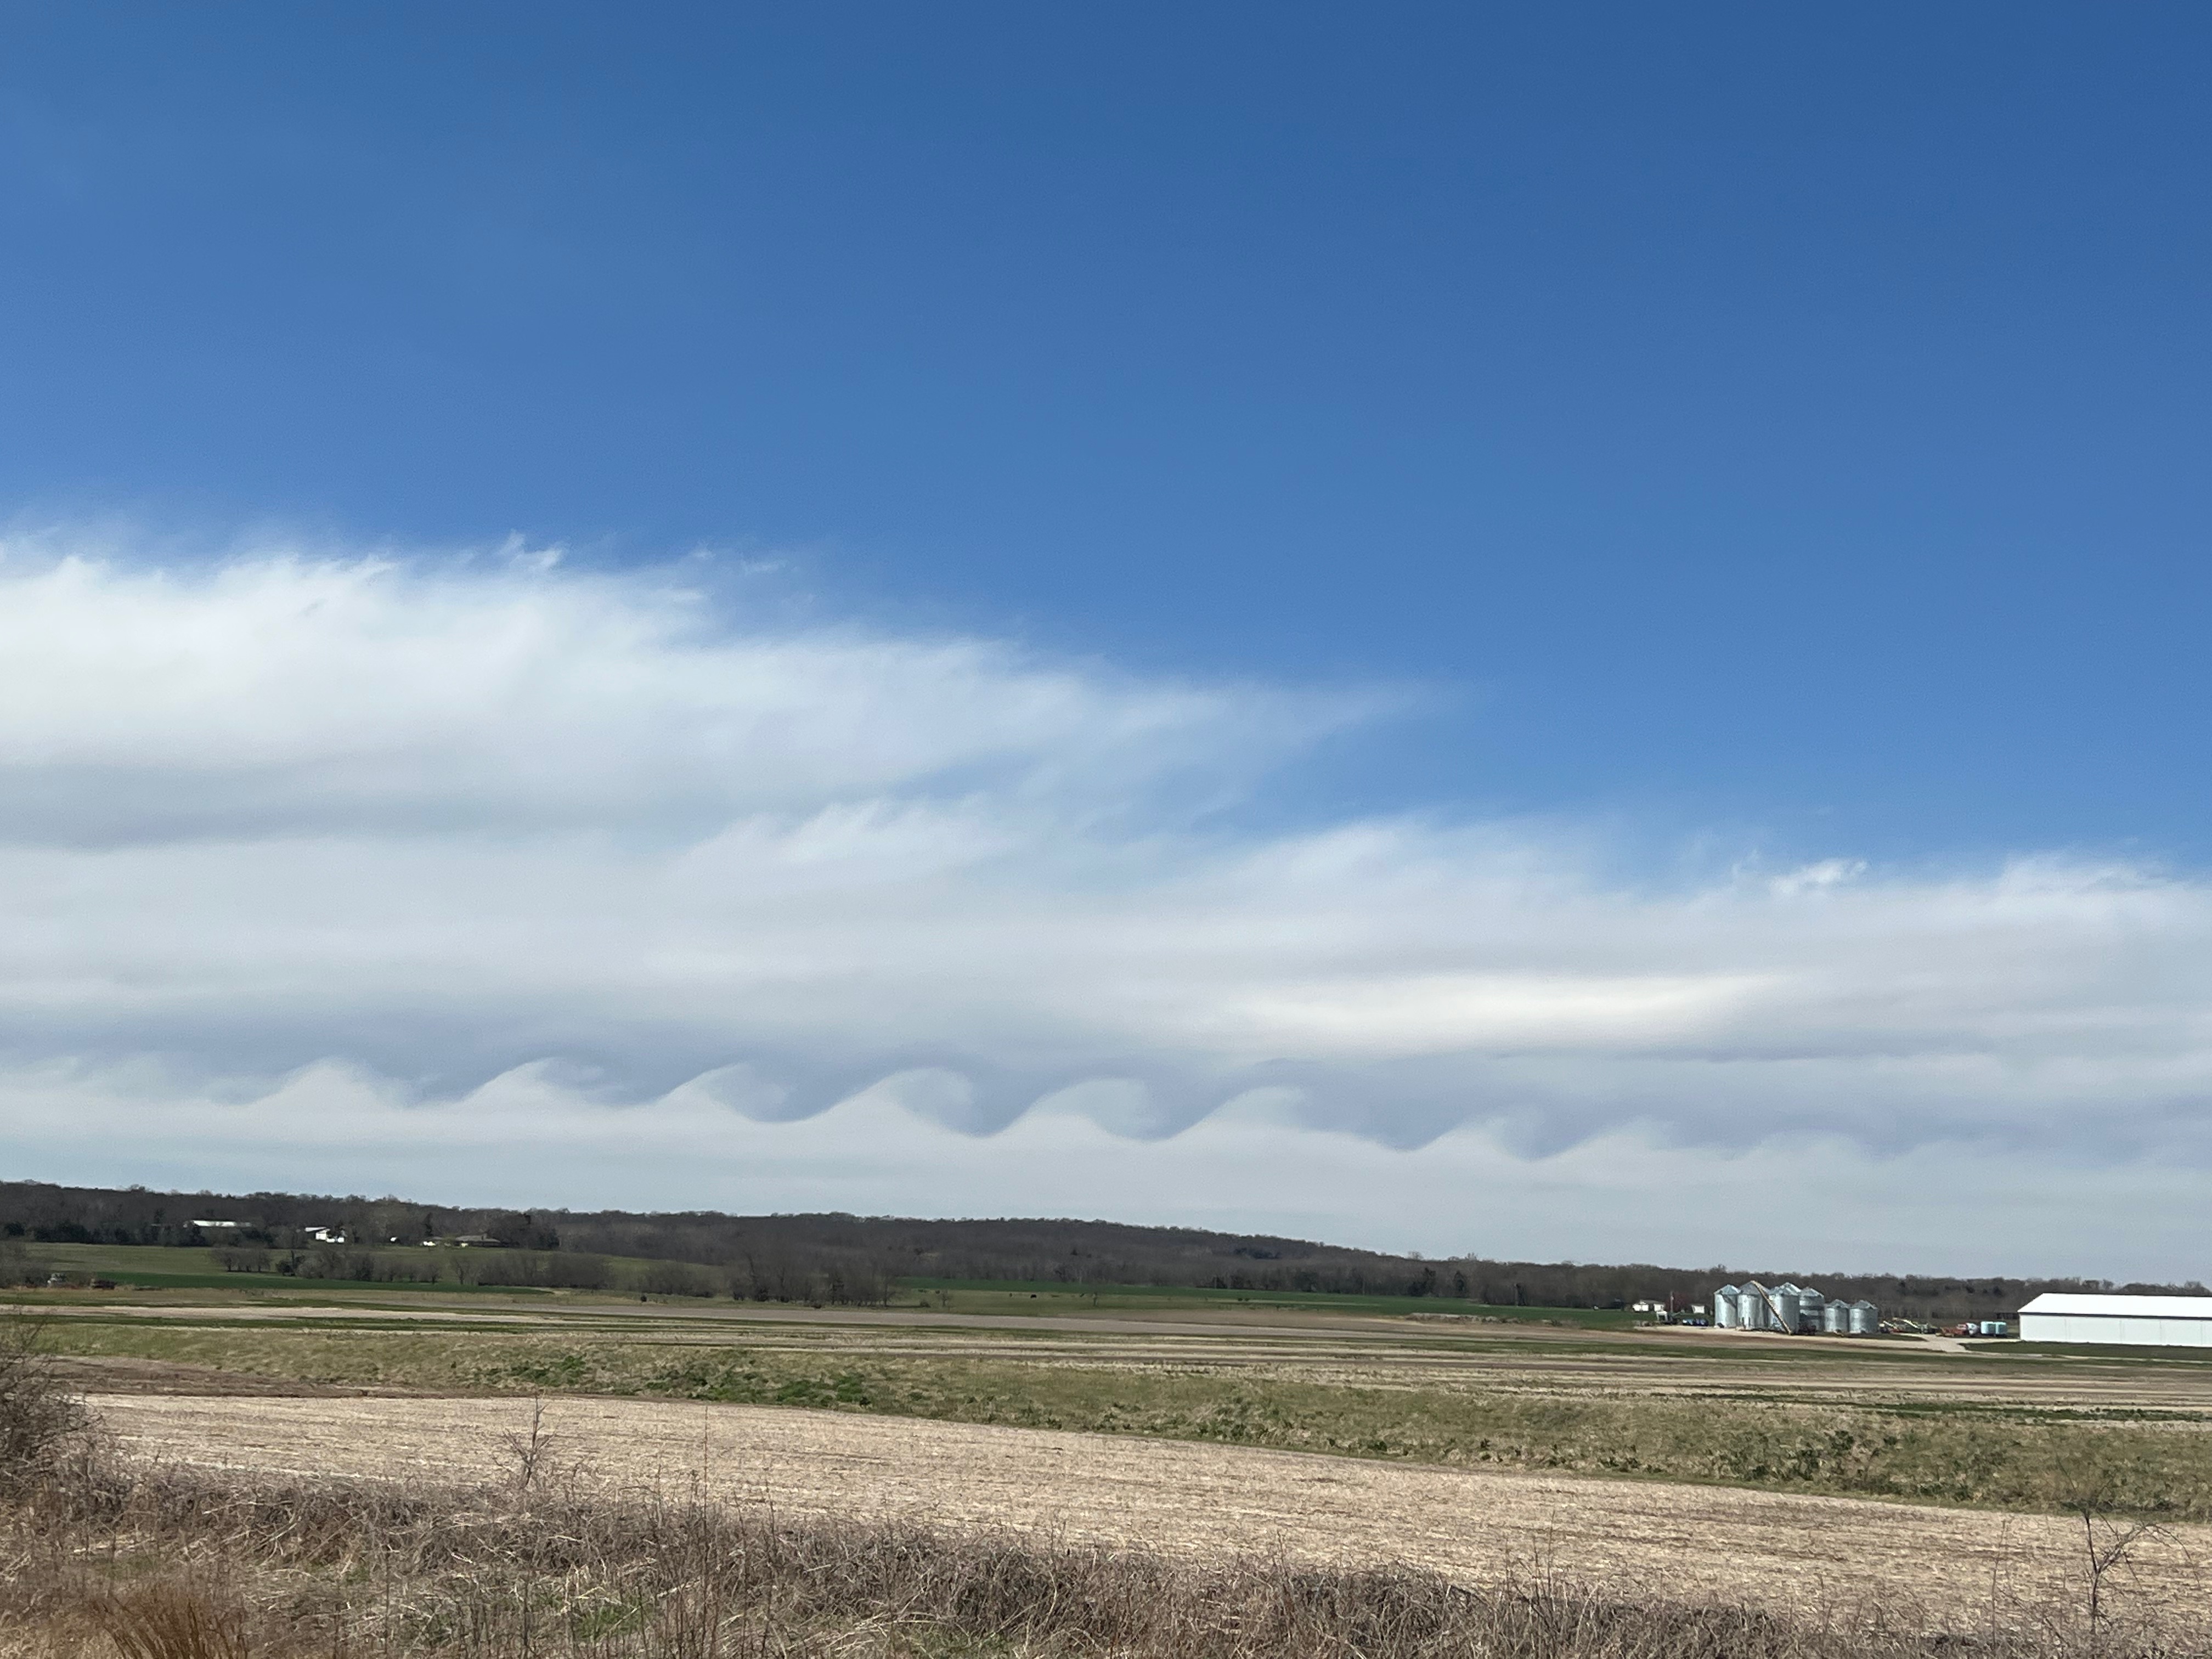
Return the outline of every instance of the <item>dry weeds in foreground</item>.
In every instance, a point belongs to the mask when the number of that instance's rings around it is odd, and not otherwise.
[[[13,1505],[4,1523],[0,1650],[14,1659],[113,1655],[116,1659],[717,1659],[1112,1656],[1138,1659],[1827,1659],[1970,1651],[1998,1659],[2135,1659],[2203,1651],[2107,1621],[2094,1632],[2063,1618],[2010,1633],[1929,1637],[1899,1609],[1824,1607],[1813,1583],[1800,1620],[1741,1607],[1609,1598],[1540,1575],[1474,1589],[1414,1571],[1316,1571],[1247,1559],[1202,1569],[1138,1553],[861,1523],[794,1525],[690,1501],[626,1504],[528,1489],[216,1482],[204,1475],[86,1469]]]

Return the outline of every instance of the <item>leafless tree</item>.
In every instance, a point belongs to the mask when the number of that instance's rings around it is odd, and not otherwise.
[[[545,1428],[543,1395],[532,1398],[531,1418],[527,1431],[507,1435],[504,1444],[514,1462],[514,1485],[518,1499],[526,1501],[540,1493],[554,1477],[557,1470],[556,1437]]]
[[[2063,1477],[2058,1495],[2062,1506],[2081,1522],[2086,1575],[2086,1604],[2090,1651],[2097,1652],[2112,1613],[2112,1577],[2125,1571],[2133,1553],[2142,1543],[2163,1535],[2165,1530],[2156,1523],[2124,1514],[2115,1498],[2109,1476],[2102,1471],[2069,1473]]]

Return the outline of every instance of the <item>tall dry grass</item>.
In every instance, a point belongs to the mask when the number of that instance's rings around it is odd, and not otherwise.
[[[449,1655],[472,1659],[592,1655],[613,1659],[739,1659],[739,1656],[1123,1655],[1134,1658],[1466,1655],[1651,1659],[1826,1659],[1833,1655],[1925,1651],[1923,1645],[1878,1630],[1800,1627],[1748,1611],[1612,1601],[1540,1579],[1475,1591],[1418,1572],[1329,1573],[1242,1561],[1196,1571],[1142,1554],[866,1525],[791,1525],[686,1502],[629,1505],[479,1491],[291,1485],[213,1486],[204,1479],[159,1474],[92,1492],[47,1492],[16,1511],[4,1537],[0,1611],[10,1653],[52,1656],[107,1650],[128,1659],[228,1659]]]
[[[52,1479],[69,1459],[85,1455],[92,1421],[82,1401],[58,1384],[47,1351],[47,1329],[44,1321],[16,1316],[0,1319],[0,1499],[18,1496]]]
[[[1997,1659],[2142,1659],[2205,1650],[2108,1618],[2093,1632],[2069,1609],[2008,1628],[1932,1637],[1912,1609],[1822,1605],[1817,1577],[1808,1577],[1805,1616],[1601,1593],[1537,1571],[1475,1588],[1419,1571],[1314,1571],[1251,1558],[1200,1566],[1139,1553],[903,1526],[791,1522],[682,1498],[623,1503],[566,1490],[228,1480],[199,1473],[82,1465],[13,1501],[0,1523],[0,1651],[15,1659],[103,1654],[126,1659],[701,1659],[1113,1656],[1142,1659],[1836,1659],[1968,1651]]]

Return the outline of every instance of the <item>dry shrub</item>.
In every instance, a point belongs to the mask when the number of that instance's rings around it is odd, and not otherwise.
[[[45,1322],[17,1314],[0,1317],[0,1498],[15,1498],[51,1480],[75,1455],[82,1455],[88,1444],[92,1419],[81,1398],[64,1387],[56,1376],[46,1346]]]
[[[119,1592],[97,1607],[93,1620],[125,1659],[248,1659],[244,1613],[239,1607],[223,1605],[206,1591],[183,1584],[163,1581]]]

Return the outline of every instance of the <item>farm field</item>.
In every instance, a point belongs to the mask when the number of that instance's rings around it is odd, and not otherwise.
[[[307,1283],[277,1294],[162,1291],[29,1297],[52,1313],[51,1339],[91,1388],[175,1393],[348,1391],[469,1396],[544,1394],[786,1407],[840,1413],[1250,1447],[1400,1463],[1685,1482],[2051,1512],[2070,1483],[2093,1478],[2127,1507],[2169,1520],[2212,1521],[2212,1364],[2160,1356],[2075,1358],[1939,1351],[1925,1344],[1760,1338],[1703,1332],[1617,1331],[1230,1304],[1017,1315],[933,1308],[848,1310],[541,1292],[460,1297],[380,1285],[363,1293]]]
[[[71,1275],[111,1279],[121,1286],[147,1289],[178,1289],[242,1292],[253,1290],[287,1290],[313,1283],[328,1288],[374,1290],[390,1287],[371,1281],[307,1281],[274,1273],[234,1273],[225,1270],[212,1248],[44,1243],[36,1246],[31,1256],[41,1271],[51,1270]],[[494,1288],[504,1289],[510,1294],[528,1294],[526,1289],[446,1284],[435,1290],[475,1294]]]
[[[1635,1316],[1619,1310],[1551,1308],[1487,1304],[1442,1297],[1366,1296],[1317,1292],[1243,1291],[1174,1286],[1043,1285],[1021,1282],[907,1279],[899,1283],[916,1305],[953,1312],[1037,1316],[1115,1311],[1154,1315],[1226,1311],[1289,1312],[1342,1317],[1366,1316],[1452,1318],[1558,1326],[1595,1330],[1628,1330],[1635,1326]]]
[[[1841,1605],[1879,1603],[1908,1623],[2008,1622],[2014,1608],[2061,1604],[2075,1593],[2075,1522],[2063,1519],[1688,1486],[1389,1466],[1237,1447],[1182,1445],[1112,1437],[661,1401],[562,1399],[543,1411],[516,1400],[134,1398],[99,1402],[132,1455],[189,1469],[436,1485],[493,1485],[513,1468],[519,1447],[542,1435],[538,1476],[600,1495],[692,1495],[786,1517],[1020,1532],[1054,1542],[1133,1547],[1214,1563],[1254,1555],[1340,1568],[1412,1565],[1481,1583],[1540,1568],[1593,1585],[1635,1590],[1663,1582],[1675,1598],[1745,1598],[1789,1611],[1809,1575]],[[2167,1618],[2203,1615],[2212,1528],[2170,1527],[2134,1559],[2128,1594],[2153,1600]]]
[[[1234,1311],[1288,1312],[1346,1317],[1419,1316],[1600,1329],[1629,1329],[1635,1319],[1623,1310],[1492,1305],[1441,1297],[1378,1296],[1103,1284],[1096,1285],[916,1278],[902,1279],[888,1305],[1007,1317],[1037,1317],[1116,1312],[1156,1315]],[[28,1251],[38,1267],[76,1277],[100,1276],[131,1287],[245,1291],[393,1290],[391,1279],[335,1279],[225,1270],[214,1248],[40,1243]],[[641,1279],[653,1269],[673,1267],[713,1279],[713,1271],[635,1257],[599,1256],[621,1279]],[[462,1283],[450,1278],[430,1284],[398,1284],[410,1293],[527,1291],[539,1287]],[[425,1258],[418,1249],[379,1249],[355,1254],[420,1265]],[[496,1271],[500,1257],[462,1259],[471,1269]],[[458,1259],[449,1252],[441,1266],[454,1267]]]
[[[481,1619],[530,1620],[531,1504],[562,1505],[562,1525],[610,1540],[563,1606],[588,1623],[650,1562],[618,1540],[690,1505],[784,1552],[817,1550],[823,1572],[874,1552],[957,1576],[1016,1559],[1022,1583],[1062,1573],[1156,1574],[1194,1610],[1231,1580],[1261,1607],[1297,1573],[1323,1573],[1352,1607],[1376,1572],[1457,1586],[1507,1619],[1521,1585],[1548,1584],[1603,1620],[1769,1619],[1795,1627],[1814,1583],[1838,1652],[1938,1630],[2029,1643],[2082,1615],[2081,1498],[2108,1540],[2136,1517],[2157,1521],[2102,1593],[2149,1644],[2212,1627],[2212,1362],[2192,1354],[2040,1354],[2007,1346],[1804,1339],[1485,1317],[1343,1300],[1258,1304],[1231,1295],[1143,1296],[975,1284],[920,1288],[911,1305],[857,1309],[557,1290],[173,1282],[18,1291],[64,1383],[88,1395],[123,1465],[139,1469],[162,1521],[115,1521],[115,1534],[69,1534],[40,1571],[65,1577],[84,1550],[141,1550],[169,1573],[237,1506],[270,1505],[253,1592],[269,1609],[350,1594],[350,1544],[307,1579],[283,1563],[298,1515],[353,1515],[334,1539],[398,1514],[467,1514],[489,1555],[437,1581]],[[822,1618],[860,1618],[832,1596]]]

